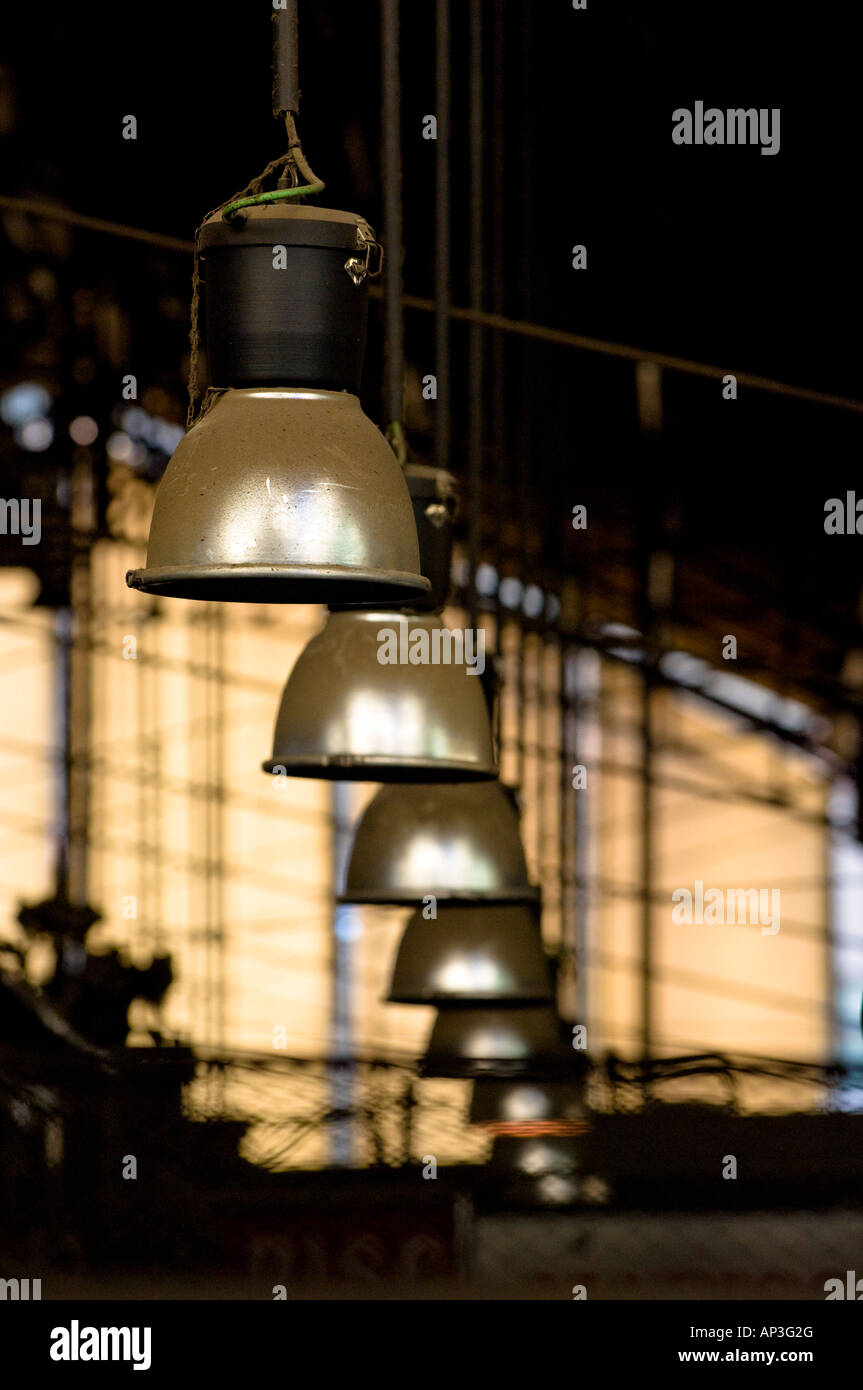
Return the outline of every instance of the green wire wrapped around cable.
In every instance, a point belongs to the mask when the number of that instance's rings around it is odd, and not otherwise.
[[[317,194],[324,190],[325,185],[320,180],[311,183],[290,188],[274,190],[235,200],[227,205],[221,210],[223,218],[232,216],[246,207],[278,201],[284,199]]]

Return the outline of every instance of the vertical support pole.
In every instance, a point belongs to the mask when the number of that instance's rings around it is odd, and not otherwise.
[[[515,487],[518,508],[520,544],[517,549],[519,568],[518,577],[523,581],[531,568],[531,558],[524,538],[534,515],[531,494],[531,448],[532,444],[530,387],[535,345],[523,338],[519,344],[518,381],[517,457]],[[517,297],[520,316],[530,321],[533,311],[531,292],[531,202],[533,190],[532,153],[529,142],[521,140],[518,173],[521,190],[519,201],[519,217],[516,274],[520,291]],[[518,707],[516,754],[516,782],[520,787],[525,782],[527,763],[527,732],[525,715],[528,693],[523,616],[521,612],[514,615],[519,631],[516,665],[516,680]],[[522,0],[519,29],[521,59],[519,87],[513,98],[522,110],[532,110],[534,98],[532,79],[534,60],[532,0]]]
[[[400,0],[382,0],[381,21],[382,121],[381,137],[383,188],[384,197],[382,235],[386,251],[384,266],[384,394],[387,425],[401,428],[404,394],[403,264],[402,149],[401,136],[400,27]],[[401,439],[393,439],[394,446]]]
[[[654,528],[658,499],[646,498],[642,513],[646,532],[643,545],[643,618],[644,655],[642,673],[640,725],[641,762],[640,771],[640,812],[641,836],[640,873],[641,901],[640,950],[642,966],[640,985],[640,1029],[642,1058],[646,1063],[652,1054],[655,1030],[653,987],[654,968],[653,935],[653,901],[655,876],[654,775],[654,730],[653,723],[657,674],[657,607],[667,607],[669,595],[662,588],[662,581],[671,579],[656,550]],[[661,433],[663,417],[662,369],[652,362],[638,362],[634,369],[639,424],[642,432],[642,447],[649,463],[652,457],[651,441]]]
[[[507,307],[505,289],[506,252],[506,190],[505,186],[506,118],[505,92],[506,54],[506,31],[503,0],[494,0],[492,19],[491,163],[490,176],[491,225],[490,234],[490,302],[493,313],[503,315]],[[505,377],[506,351],[505,334],[493,332],[490,339],[490,459],[495,502],[494,513],[493,558],[496,580],[494,606],[496,625],[494,653],[500,658],[504,647],[504,613],[500,600],[500,583],[504,568],[506,514],[503,500],[512,496],[509,453],[508,406]],[[502,700],[498,698],[493,703],[493,733],[499,760],[503,757],[502,738]]]
[[[225,605],[212,604],[212,665],[214,684],[214,726],[212,735],[213,765],[211,824],[212,853],[215,860],[214,915],[212,926],[214,937],[215,995],[215,1042],[220,1052],[224,1052],[227,1040],[226,932],[224,878],[225,844],[225,811],[226,789],[225,780],[226,746],[225,696],[224,675],[226,666],[225,653]],[[222,1096],[225,1073],[221,1069],[219,1074]]]
[[[569,653],[567,677],[570,694],[568,708],[571,731],[571,765],[585,765],[588,780],[586,788],[569,792],[573,799],[573,866],[574,890],[573,905],[574,927],[573,943],[576,969],[575,992],[576,1017],[580,1023],[587,1020],[589,1005],[588,962],[592,936],[590,913],[596,866],[597,846],[591,838],[591,811],[598,806],[597,783],[602,754],[601,696],[602,662],[597,652],[587,648],[575,647]]]
[[[437,389],[437,400],[435,418],[435,460],[437,468],[450,470],[451,424],[451,365],[450,340],[451,264],[450,190],[450,136],[451,114],[450,47],[450,0],[437,0],[436,19],[436,101],[437,135],[435,157],[436,175],[435,264],[435,346]]]
[[[837,826],[841,813],[837,814],[842,803],[840,791],[849,789],[849,783],[843,784],[834,772],[830,779],[825,798],[827,829],[824,846],[825,920],[824,949],[827,982],[825,1027],[827,1062],[847,1060],[843,1024],[840,961],[837,957],[837,928],[839,924],[841,905],[841,890],[837,891],[837,880],[841,884],[841,860],[843,845],[843,837]]]
[[[330,1036],[331,1040],[330,1095],[332,1109],[344,1113],[342,1118],[330,1127],[330,1157],[334,1166],[351,1166],[354,1160],[355,1138],[352,1112],[355,1086],[355,1073],[351,1060],[354,1041],[353,990],[355,971],[355,942],[362,929],[361,910],[350,905],[336,905],[333,918],[332,945]],[[333,838],[333,884],[337,893],[343,876],[353,837],[354,807],[354,790],[350,783],[333,782],[332,786]]]
[[[826,923],[824,938],[826,997],[825,1002],[825,1060],[859,1066],[863,1057],[860,1029],[862,1024],[860,1002],[863,985],[859,950],[863,917],[863,849],[856,834],[856,823],[861,803],[859,779],[835,772],[826,791],[826,813],[824,914]],[[863,1094],[858,1086],[854,1092],[855,1103],[859,1105]]]
[[[70,812],[71,754],[71,674],[74,613],[71,604],[57,611],[55,622],[54,738],[57,753],[56,760],[54,830],[54,891],[58,901],[69,901]]]
[[[203,832],[205,873],[204,896],[204,975],[206,995],[202,1009],[208,1041],[220,1056],[226,1043],[226,1006],[224,882],[225,727],[223,674],[224,670],[224,612],[221,604],[207,603],[200,618],[205,671],[205,750],[206,796],[203,811]],[[220,1112],[224,1094],[224,1072],[218,1060],[211,1072],[208,1102],[213,1116]]]
[[[414,1092],[414,1080],[412,1075],[408,1074],[405,1079],[405,1090],[403,1096],[402,1154],[402,1163],[405,1167],[410,1164],[412,1160],[414,1126],[413,1122],[416,1099]]]
[[[653,656],[645,653],[641,694],[640,736],[641,740],[640,793],[641,852],[640,860],[641,904],[640,952],[641,960],[640,1001],[640,1026],[642,1058],[647,1062],[652,1052],[654,1030],[653,1013],[653,940],[652,923],[654,874],[653,773],[654,751],[652,717],[654,683]]]
[[[69,902],[75,906],[86,907],[89,887],[89,810],[91,687],[91,657],[90,647],[92,612],[91,549],[95,527],[95,481],[91,462],[73,463],[71,520],[74,550],[70,583],[71,606],[62,644],[62,659],[65,665],[65,737],[67,820],[66,888]]]
[[[472,309],[480,311],[483,306],[484,274],[483,114],[484,110],[483,53],[483,0],[470,0],[469,29],[469,153],[470,175],[469,250],[469,302]],[[484,328],[472,321],[469,327],[469,396],[467,498],[468,508],[468,595],[469,625],[476,630],[479,622],[478,596],[476,579],[481,555],[482,529],[482,496],[484,388]]]

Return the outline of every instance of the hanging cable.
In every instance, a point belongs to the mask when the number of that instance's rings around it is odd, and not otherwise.
[[[450,312],[451,290],[450,197],[450,170],[449,166],[451,90],[449,64],[450,60],[450,0],[437,0],[436,21],[436,61],[435,94],[437,133],[435,150],[436,186],[435,265],[434,282],[435,365],[437,381],[437,396],[435,416],[435,462],[439,469],[450,470]]]
[[[277,118],[288,113],[298,111],[300,96],[298,62],[298,0],[283,0],[281,8],[275,8],[272,15],[273,35],[273,86],[272,103],[273,115]]]
[[[287,138],[287,150],[271,162],[242,189],[208,213],[203,222],[219,213],[228,221],[236,220],[246,208],[317,195],[327,186],[313,171],[303,151],[296,124],[300,95],[298,75],[298,31],[297,0],[285,0],[284,8],[273,11],[273,116],[284,121]],[[198,417],[205,412],[221,392],[208,392],[204,400],[199,380],[201,344],[199,320],[201,291],[199,227],[196,232],[194,248],[190,334],[190,360],[186,428],[190,429]],[[265,183],[277,175],[277,187],[266,190]]]
[[[285,121],[289,144],[287,152],[269,163],[261,173],[231,198],[208,213],[203,222],[220,212],[229,221],[239,216],[243,209],[285,199],[315,195],[324,190],[325,184],[317,178],[303,155],[293,115],[287,112]],[[199,227],[195,236],[193,264],[190,336],[190,361],[186,428],[190,429],[200,414],[204,413],[219,393],[208,393],[208,400],[202,404],[202,393],[199,380],[201,342],[199,318],[201,289]],[[262,184],[280,169],[279,184],[290,176],[291,186],[265,191]],[[300,173],[308,182],[298,183]]]
[[[382,0],[381,23],[382,116],[381,141],[383,188],[383,240],[388,249],[383,287],[384,301],[384,397],[388,439],[402,466],[408,459],[403,423],[405,358],[403,308],[403,245],[401,96],[399,38],[400,21],[398,0]]]
[[[469,213],[469,299],[472,310],[481,311],[484,285],[483,264],[484,255],[483,124],[483,29],[482,0],[471,0],[469,23],[469,61],[470,83],[469,125],[470,202]],[[482,492],[484,388],[484,333],[478,324],[471,324],[469,331],[469,397],[467,490],[468,496],[468,603],[469,625],[476,630],[479,622],[477,579],[482,547]]]

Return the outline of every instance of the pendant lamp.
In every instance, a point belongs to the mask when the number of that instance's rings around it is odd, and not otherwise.
[[[129,586],[151,594],[207,600],[261,602],[398,602],[429,590],[421,574],[413,507],[401,467],[382,435],[362,411],[357,393],[364,351],[368,277],[374,237],[364,220],[346,212],[264,204],[214,212],[202,225],[198,242],[206,320],[206,341],[212,387],[202,411],[176,449],[157,492],[145,567],[127,574]]]
[[[562,1076],[572,1069],[573,1050],[568,1046],[563,1025],[552,1006],[530,1006],[447,1008],[439,1010],[421,1066],[422,1076],[472,1078],[488,1075],[499,1077],[519,1076],[542,1077]]]
[[[498,1201],[508,1209],[527,1209],[539,1207],[563,1207],[588,1201],[595,1181],[586,1170],[581,1140],[551,1136],[523,1138],[500,1136],[493,1141],[491,1156],[485,1174],[484,1188],[496,1193]]]
[[[443,903],[538,902],[539,890],[529,882],[516,809],[511,793],[498,781],[427,785],[408,784],[383,786],[374,796],[359,820],[347,866],[343,902],[366,904],[420,905],[430,896]]]
[[[507,1207],[558,1206],[599,1196],[596,1183],[585,1176],[584,1137],[591,1129],[591,1117],[583,1098],[584,1080],[587,1061],[583,1054],[576,1054],[571,1073],[556,1079],[541,1078],[509,1079],[483,1077],[474,1082],[469,1118],[471,1123],[483,1127],[494,1139],[485,1184]]]
[[[470,1123],[484,1126],[490,1133],[515,1137],[534,1137],[541,1135],[564,1137],[585,1133],[589,1127],[589,1113],[584,1104],[581,1085],[574,1076],[566,1080],[481,1078],[474,1083],[469,1116]]]
[[[404,612],[379,607],[330,610],[324,627],[301,652],[284,689],[274,731],[272,756],[263,765],[265,771],[297,776],[386,782],[459,781],[490,779],[496,775],[490,716],[481,678],[485,651],[476,647],[475,635],[449,631],[438,611],[413,611]],[[453,478],[436,470],[409,466],[406,470],[419,535],[421,570],[430,582],[430,594],[418,600],[423,609],[443,607],[448,592],[455,490]]]
[[[408,922],[399,946],[387,1002],[410,1004],[461,1005],[488,1002],[500,1003],[548,1001],[553,997],[553,983],[549,960],[542,948],[538,917],[534,909],[523,905],[440,906],[436,919],[426,919],[419,909]]]

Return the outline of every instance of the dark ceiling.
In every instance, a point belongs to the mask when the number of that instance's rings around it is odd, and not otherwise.
[[[567,0],[485,0],[485,306],[517,318],[863,400],[859,202],[859,40],[852,8],[840,3],[598,3],[576,12]],[[863,415],[745,389],[735,403],[723,402],[716,381],[665,372],[665,433],[647,447],[638,432],[631,364],[556,345],[488,334],[485,396],[486,548],[503,568],[527,569],[553,587],[572,574],[586,586],[585,609],[638,625],[644,618],[643,560],[672,516],[678,566],[677,619],[691,646],[710,654],[726,631],[737,631],[762,678],[803,687],[819,699],[847,698],[835,683],[848,650],[860,644],[861,538],[824,536],[824,501],[858,484]],[[80,212],[181,237],[282,150],[279,130],[270,113],[270,5],[217,7],[152,0],[144,8],[101,4],[18,8],[2,42],[3,193],[57,199]],[[328,182],[325,202],[362,212],[380,227],[378,9],[334,0],[301,0],[301,129],[307,154]],[[167,410],[181,420],[190,258],[86,232],[43,232],[43,240],[4,255],[6,293],[41,260],[52,265],[68,292],[83,285],[123,305],[131,322],[130,370],[164,390]],[[423,115],[434,112],[434,5],[402,5],[405,285],[412,295],[433,295],[435,148],[421,135]],[[679,148],[670,139],[672,110],[700,99],[714,105],[781,108],[781,151],[769,158],[750,148]],[[454,303],[467,300],[469,4],[452,0]],[[33,345],[54,330],[36,306],[7,326],[2,384],[33,368]],[[455,375],[453,468],[466,468],[465,327],[453,329]],[[435,370],[430,315],[408,311],[408,355],[417,373]],[[366,382],[367,407],[380,414],[380,333],[373,322]],[[575,502],[589,504],[590,535],[574,535],[568,521]],[[51,367],[83,408],[61,352]],[[588,246],[588,271],[570,268],[574,243]],[[416,420],[415,448],[427,448],[429,417]],[[138,117],[138,140],[121,139],[125,114]],[[109,402],[114,380],[86,388]]]

